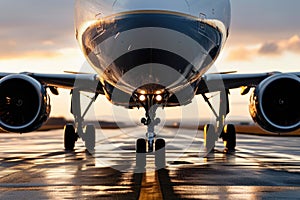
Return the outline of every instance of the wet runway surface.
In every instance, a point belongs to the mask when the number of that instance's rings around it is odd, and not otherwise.
[[[142,173],[135,173],[135,138],[144,136],[144,132],[136,128],[128,128],[120,130],[98,130],[96,138],[97,142],[95,155],[91,155],[86,151],[82,142],[77,142],[75,152],[64,152],[63,147],[63,130],[58,130],[43,132],[36,132],[22,135],[12,134],[0,134],[0,199],[234,199],[298,199],[300,195],[300,137],[267,137],[247,135],[237,135],[237,151],[229,154],[223,154],[223,145],[221,141],[217,143],[215,152],[204,158],[203,145],[203,133],[190,130],[165,129],[161,130],[161,136],[166,139],[167,147],[167,165],[165,169],[155,170],[153,155],[147,155],[147,171]]]

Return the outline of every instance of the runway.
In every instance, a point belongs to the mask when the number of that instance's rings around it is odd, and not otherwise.
[[[166,139],[167,165],[165,169],[155,170],[153,155],[147,155],[147,171],[142,173],[135,173],[135,139],[144,136],[144,132],[138,128],[133,128],[97,130],[97,143],[95,156],[91,155],[86,151],[82,142],[77,142],[75,152],[64,152],[63,147],[63,130],[56,130],[30,133],[22,135],[14,134],[0,134],[0,199],[298,199],[300,195],[300,137],[267,137],[239,134],[237,136],[237,151],[229,154],[223,154],[223,146],[221,141],[217,143],[214,153],[205,158],[203,156],[203,133],[185,129],[171,129],[167,128],[160,130],[160,136]]]

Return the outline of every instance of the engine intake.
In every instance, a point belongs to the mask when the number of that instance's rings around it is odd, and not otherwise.
[[[268,78],[259,84],[254,91],[250,99],[250,113],[254,121],[258,123],[262,128],[268,131],[281,133],[294,131],[300,128],[300,94],[299,96],[300,88],[300,80],[297,76],[289,74],[278,74],[280,75],[275,75]]]
[[[50,112],[50,100],[45,88],[35,79],[26,75],[20,74],[16,74],[14,75],[10,75],[5,77],[0,80],[0,127],[5,130],[11,132],[23,133],[30,132],[36,130],[48,119]]]

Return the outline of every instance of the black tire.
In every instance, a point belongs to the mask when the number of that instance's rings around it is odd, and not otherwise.
[[[234,151],[236,146],[236,133],[235,126],[232,124],[227,124],[229,125],[225,125],[223,129],[223,138],[225,149],[226,150],[230,151]]]
[[[216,141],[216,137],[215,126],[212,124],[206,124],[204,127],[204,145],[206,152],[206,153],[210,153],[214,152],[215,143]]]
[[[146,140],[142,138],[141,138],[137,140],[136,145],[136,153],[146,153]]]
[[[75,132],[75,130],[73,124],[67,124],[66,126],[65,124],[64,131],[64,144],[65,150],[74,150],[75,143],[77,140],[77,136]]]
[[[155,143],[155,151],[158,151],[165,148],[165,140],[160,138],[156,140]]]
[[[87,150],[91,153],[93,153],[95,148],[95,126],[93,124],[89,124],[86,126],[85,135],[85,145]]]
[[[139,170],[136,172],[140,172],[139,171],[144,169],[146,165],[146,140],[142,138],[141,138],[137,140],[136,145],[136,168]]]
[[[165,140],[160,138],[155,141],[155,165],[157,169],[160,169],[165,168],[166,164],[166,159],[165,154],[166,156],[165,149]]]

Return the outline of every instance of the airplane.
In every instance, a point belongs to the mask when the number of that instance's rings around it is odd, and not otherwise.
[[[76,0],[75,13],[75,35],[81,49],[90,65],[98,73],[94,74],[79,73],[51,74],[44,74],[27,72],[19,73],[0,73],[0,127],[8,132],[25,133],[37,130],[47,121],[51,109],[49,91],[54,95],[58,95],[58,88],[63,88],[71,91],[71,111],[74,116],[74,124],[66,124],[64,131],[64,146],[66,150],[73,150],[77,138],[82,138],[88,149],[93,150],[95,146],[95,126],[87,124],[85,128],[85,117],[86,113],[99,95],[104,95],[112,104],[130,109],[141,108],[145,109],[145,115],[140,122],[147,127],[146,137],[136,140],[136,154],[163,151],[166,144],[164,139],[156,138],[155,126],[160,123],[160,119],[156,117],[156,112],[159,107],[167,108],[186,105],[190,104],[196,95],[201,95],[216,117],[216,124],[206,124],[204,131],[204,141],[207,153],[212,150],[219,137],[223,139],[226,151],[234,151],[236,146],[236,133],[234,125],[226,124],[225,120],[230,111],[229,106],[229,95],[231,89],[240,88],[242,96],[252,91],[249,108],[250,114],[255,122],[264,129],[271,132],[284,133],[300,129],[300,72],[288,73],[275,72],[243,74],[229,72],[221,73],[207,73],[217,59],[225,44],[230,32],[231,10],[230,0],[166,0],[162,1],[156,0],[147,1],[143,0]],[[80,92],[91,92],[94,96],[85,110],[81,110]],[[219,92],[219,104],[216,109],[207,94]]]

